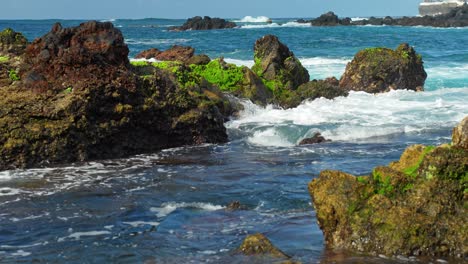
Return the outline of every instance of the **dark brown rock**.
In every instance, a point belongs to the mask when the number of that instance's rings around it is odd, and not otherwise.
[[[422,91],[427,76],[423,64],[422,57],[416,53],[414,49],[405,43],[399,46],[395,51],[387,48],[368,48],[357,53],[352,61],[347,65],[346,70],[340,81],[340,87],[346,90],[363,91],[370,93],[377,93],[400,89],[406,89],[418,91]]]
[[[299,145],[304,145],[317,144],[327,142],[331,142],[331,140],[328,140],[324,138],[319,132],[315,133],[313,137],[309,138],[306,138],[300,141]]]
[[[198,30],[226,29],[233,28],[237,26],[234,22],[230,22],[220,18],[212,18],[207,16],[203,17],[198,16],[191,18],[190,18],[181,26],[170,27],[169,30],[175,31]]]
[[[227,136],[223,116],[216,105],[227,105],[222,102],[223,98],[212,99],[206,94],[214,94],[199,86],[195,97],[194,91],[180,85],[175,75],[155,68],[141,76],[128,63],[128,49],[123,40],[122,34],[109,23],[88,22],[72,28],[62,28],[58,23],[44,36],[36,40],[28,47],[21,65],[22,72],[21,79],[0,89],[0,170],[99,159],[126,157],[130,155],[157,151],[161,149],[195,144],[227,142]]]
[[[195,65],[204,65],[208,64],[211,60],[207,55],[203,54],[199,55],[195,55],[184,62],[188,65],[194,64]]]
[[[274,90],[282,90],[280,89],[295,90],[302,84],[308,82],[310,78],[308,72],[290,50],[287,46],[280,42],[276,36],[270,35],[266,35],[256,41],[254,48],[254,56],[255,64],[252,69],[258,76],[270,83],[274,87],[268,87]]]

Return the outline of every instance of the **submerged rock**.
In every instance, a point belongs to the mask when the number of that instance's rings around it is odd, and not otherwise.
[[[280,42],[276,36],[272,35],[266,35],[256,41],[254,48],[254,56],[255,64],[252,69],[258,76],[264,79],[271,90],[278,91],[283,89],[290,90],[295,90],[302,84],[308,82],[310,78],[308,72],[287,46]]]
[[[248,256],[266,256],[270,257],[277,258],[289,259],[290,257],[280,250],[274,246],[268,238],[261,234],[257,233],[257,234],[247,236],[238,250],[241,253]]]
[[[227,29],[237,27],[237,25],[233,22],[226,21],[225,19],[217,18],[212,18],[208,16],[203,17],[197,16],[196,17],[190,18],[181,26],[179,26],[169,27],[169,30],[175,31],[198,30],[202,30],[223,29]]]
[[[353,250],[370,254],[399,255],[450,256],[464,258],[468,257],[468,250],[466,246],[468,214],[466,205],[468,201],[468,183],[466,177],[468,170],[468,150],[456,145],[451,146],[427,147],[418,145],[408,148],[398,162],[391,163],[388,167],[376,167],[371,176],[358,177],[337,171],[323,171],[318,179],[314,179],[308,186],[317,214],[318,223],[324,234],[326,243],[330,248]]]
[[[54,25],[51,31],[28,46],[17,77],[17,81],[0,89],[0,169],[37,166],[47,164],[123,157],[135,154],[151,152],[165,148],[206,143],[219,143],[227,141],[227,135],[223,124],[224,118],[217,105],[225,105],[224,100],[204,87],[197,87],[197,91],[180,86],[175,76],[158,69],[153,69],[141,77],[130,65],[128,59],[128,48],[120,31],[111,24],[92,21],[70,28],[64,28],[59,24]]]
[[[370,93],[377,93],[400,89],[406,89],[418,91],[422,91],[427,75],[424,69],[422,58],[419,54],[416,54],[415,50],[407,44],[401,44],[395,51],[387,48],[368,48],[357,53],[354,58],[346,67],[345,72],[341,78],[340,83],[340,87],[346,90],[363,91]]]
[[[315,135],[309,138],[304,138],[304,139],[300,141],[299,145],[304,145],[317,144],[327,142],[331,142],[331,140],[326,139],[321,135],[322,134],[317,132],[317,133],[313,134]]]

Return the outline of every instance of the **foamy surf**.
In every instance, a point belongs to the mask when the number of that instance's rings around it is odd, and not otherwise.
[[[284,27],[282,28],[291,27],[310,27],[310,25],[309,24],[299,23],[292,21],[281,24],[275,23],[266,24],[262,24],[258,25],[259,24],[253,24],[243,25],[239,28],[246,29],[252,29],[271,28],[277,28]]]
[[[271,22],[271,19],[265,16],[260,16],[256,17],[250,16],[245,16],[245,17],[239,20],[234,20],[234,22],[241,23],[266,23]]]
[[[239,119],[227,123],[227,128],[240,130],[248,135],[247,141],[255,145],[285,147],[296,145],[301,139],[311,136],[316,132],[320,132],[327,138],[337,141],[349,141],[364,140],[373,141],[377,138],[394,134],[415,133],[448,127],[461,120],[468,112],[468,106],[464,99],[468,93],[468,88],[455,88],[451,89],[443,89],[432,92],[417,92],[401,90],[375,95],[362,92],[351,92],[348,97],[340,97],[330,100],[322,98],[312,101],[306,101],[296,108],[284,110],[271,107],[264,108],[245,102],[245,110],[241,114]],[[454,98],[453,94],[457,94],[458,98]]]
[[[164,217],[170,214],[179,208],[193,208],[206,211],[213,211],[220,210],[225,208],[224,206],[211,204],[212,203],[194,202],[187,203],[185,202],[169,202],[161,205],[161,207],[152,207],[149,211],[156,213],[157,217]]]

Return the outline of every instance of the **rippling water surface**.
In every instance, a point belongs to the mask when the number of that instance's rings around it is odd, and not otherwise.
[[[401,42],[408,42],[422,54],[429,77],[426,83],[426,93],[398,91],[377,95],[354,92],[349,97],[332,100],[321,99],[304,103],[295,109],[283,110],[272,107],[261,108],[244,101],[245,111],[236,119],[226,123],[230,137],[230,143],[173,149],[124,159],[99,161],[46,168],[0,172],[0,262],[108,262],[185,263],[189,262],[238,263],[253,261],[239,256],[234,252],[246,235],[258,232],[264,233],[284,252],[305,263],[330,262],[363,262],[384,263],[404,262],[409,260],[366,257],[324,250],[322,234],[317,225],[306,184],[325,169],[336,169],[359,175],[368,174],[374,166],[386,164],[396,159],[407,146],[413,144],[435,145],[450,142],[451,127],[468,114],[468,50],[465,44],[468,40],[468,29],[438,29],[422,27],[405,28],[401,27],[305,27],[286,19],[274,19],[272,24],[256,23],[254,18],[242,20],[240,29],[210,31],[168,32],[167,26],[182,24],[183,20],[116,20],[112,22],[122,30],[133,55],[142,50],[153,47],[164,49],[176,44],[194,46],[199,53],[205,53],[214,58],[222,56],[233,64],[253,65],[253,42],[264,34],[275,34],[294,51],[309,71],[312,78],[339,77],[356,52],[364,47],[383,46],[394,48]],[[47,32],[55,21],[0,21],[0,29],[9,26],[33,39]],[[296,146],[298,141],[318,131],[334,142],[315,146]],[[231,211],[225,207],[232,201],[240,201],[245,210]],[[81,21],[61,21],[64,26],[76,25]]]

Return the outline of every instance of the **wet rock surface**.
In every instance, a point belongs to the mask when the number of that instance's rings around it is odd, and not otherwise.
[[[416,53],[412,47],[405,43],[399,46],[395,51],[387,48],[369,48],[358,52],[350,63],[346,67],[345,72],[341,78],[339,86],[345,90],[364,91],[370,93],[377,93],[400,89],[406,89],[418,91],[422,91],[427,75],[424,69],[422,57]]]
[[[290,257],[280,250],[273,245],[269,239],[262,234],[258,233],[256,234],[247,236],[241,245],[238,250],[239,253],[249,256],[265,256],[275,258],[289,259]]]
[[[197,17],[190,18],[181,26],[179,26],[169,27],[169,30],[174,31],[198,30],[205,30],[222,29],[226,29],[233,28],[237,26],[234,22],[230,22],[220,18],[212,18],[208,16],[204,16],[203,18],[199,16],[195,16]]]
[[[24,56],[20,58],[17,75],[14,81],[0,88],[0,169],[8,169],[70,162],[123,157],[178,146],[208,143],[220,143],[228,141],[223,123],[225,118],[218,107],[216,102],[208,96],[205,87],[197,87],[196,91],[181,87],[174,76],[166,72],[155,69],[141,77],[130,65],[128,59],[128,48],[124,42],[121,32],[111,24],[91,21],[72,28],[64,28],[59,24],[54,25],[51,31],[28,46]],[[11,67],[8,61],[5,67]],[[219,102],[225,100],[218,97]]]
[[[305,145],[318,144],[327,142],[331,142],[331,140],[325,139],[321,134],[321,133],[316,132],[312,137],[308,138],[306,138],[300,141],[299,145]]]
[[[313,180],[308,186],[317,214],[318,223],[324,234],[327,246],[334,249],[352,250],[369,254],[393,256],[401,255],[410,256],[430,256],[466,258],[468,254],[468,249],[465,242],[468,235],[466,228],[468,217],[466,205],[468,185],[466,178],[468,171],[468,150],[456,145],[444,145],[436,147],[417,145],[408,148],[398,162],[391,163],[388,167],[376,167],[370,176],[358,177],[337,171],[323,171],[318,179]]]

